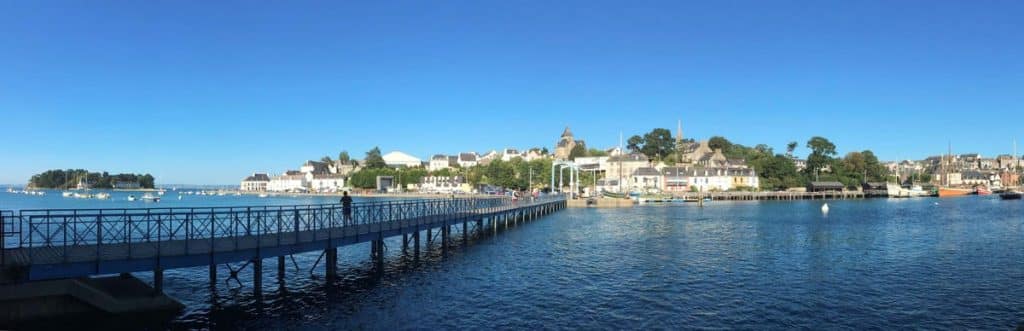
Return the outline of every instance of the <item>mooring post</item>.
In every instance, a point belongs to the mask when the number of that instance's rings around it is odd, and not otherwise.
[[[153,273],[154,293],[157,294],[163,294],[163,269],[159,267],[154,269]]]
[[[403,232],[402,241],[402,254],[405,255],[407,254],[408,244],[408,234],[404,233]]]
[[[257,257],[252,260],[253,273],[254,289],[254,294],[259,297],[262,293],[262,258]]]
[[[336,277],[337,273],[337,248],[333,247],[325,250],[326,260],[325,264],[326,270],[326,274],[328,279],[332,279]]]
[[[427,244],[429,245],[432,241],[432,228],[430,227],[429,226],[426,230],[426,234]]]
[[[467,245],[468,243],[468,231],[467,221],[463,221],[462,228],[463,241],[463,245]]]

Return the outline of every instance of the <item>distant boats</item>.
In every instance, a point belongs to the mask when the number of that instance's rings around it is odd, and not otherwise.
[[[133,195],[129,195],[127,198],[128,201],[136,201],[136,197]]]
[[[142,201],[147,202],[158,202],[160,201],[160,197],[155,196],[149,193],[145,193],[141,198]]]
[[[69,198],[67,197],[72,197],[74,194],[74,192],[67,191],[63,191],[65,192],[62,192],[62,197]]]
[[[101,192],[94,195],[95,198],[98,199],[105,200],[110,198],[111,196],[110,194],[105,192]]]
[[[1004,200],[1021,200],[1022,198],[1022,192],[1015,190],[1008,190],[1000,194],[1000,198]]]
[[[979,186],[977,187],[976,188],[976,193],[979,195],[992,195],[993,193],[994,192],[990,189],[984,186]]]
[[[924,190],[922,186],[918,185],[914,185],[909,189],[904,188],[898,184],[892,183],[886,183],[887,193],[890,198],[902,198],[925,197],[933,195],[931,192]]]

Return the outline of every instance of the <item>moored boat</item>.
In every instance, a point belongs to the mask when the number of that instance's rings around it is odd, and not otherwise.
[[[947,197],[964,196],[971,195],[974,191],[974,190],[962,188],[940,187],[938,190],[939,197]]]
[[[95,198],[103,200],[108,199],[110,198],[110,194],[105,192],[101,192],[94,195]]]
[[[154,196],[152,194],[146,193],[141,198],[141,200],[148,202],[158,202],[160,201],[160,197]]]
[[[1004,200],[1021,200],[1023,195],[1022,192],[1016,191],[1007,191],[1005,192],[1000,194],[1000,198]]]
[[[976,187],[976,193],[979,195],[991,195],[994,193],[988,187],[984,186],[980,186]]]

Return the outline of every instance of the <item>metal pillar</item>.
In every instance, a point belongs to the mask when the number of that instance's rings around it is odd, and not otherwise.
[[[163,294],[163,269],[158,267],[153,271],[154,290],[155,294]]]
[[[325,250],[326,261],[325,264],[326,270],[326,274],[329,279],[333,279],[337,274],[337,248],[329,248]]]
[[[408,246],[408,234],[403,233],[402,238],[402,254],[405,255],[407,254]]]
[[[277,266],[278,278],[280,279],[284,279],[285,275],[285,257],[282,255],[277,257]]]
[[[463,241],[463,245],[467,245],[468,243],[468,230],[467,221],[463,221],[462,228]]]
[[[415,258],[417,258],[418,259],[420,251],[420,232],[417,228],[417,231],[413,234],[414,248],[414,252]]]
[[[262,294],[262,258],[256,257],[252,262],[253,271],[254,289],[254,294],[258,296]]]
[[[211,288],[212,287],[216,285],[217,277],[217,267],[211,260],[211,264],[209,266],[209,276]]]

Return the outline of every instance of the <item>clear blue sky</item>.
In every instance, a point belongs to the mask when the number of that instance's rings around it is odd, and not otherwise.
[[[681,118],[687,137],[722,135],[743,144],[766,143],[781,151],[786,142],[821,134],[835,141],[841,153],[871,148],[884,159],[913,158],[944,152],[950,140],[956,152],[1010,153],[1012,138],[1020,138],[1024,99],[1024,1],[582,1],[324,1],[4,1],[0,6],[0,170],[0,183],[24,183],[31,174],[54,168],[78,167],[98,170],[153,173],[161,183],[234,183],[252,171],[279,172],[344,148],[358,157],[377,144],[385,151],[402,150],[423,158],[435,153],[553,145],[566,124],[591,146],[616,146],[620,131],[627,136],[657,127],[673,128]]]

